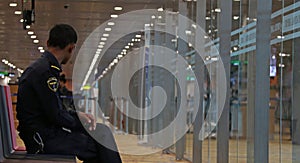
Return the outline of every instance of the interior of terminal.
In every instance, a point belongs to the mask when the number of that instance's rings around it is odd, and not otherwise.
[[[300,161],[300,103],[299,99],[300,93],[300,1],[294,0],[157,0],[0,0],[0,83],[1,87],[0,126],[0,162],[13,158],[20,159],[25,158],[18,151],[26,151],[24,144],[18,135],[17,127],[16,108],[19,79],[28,66],[41,56],[47,49],[48,32],[53,25],[63,23],[72,25],[78,33],[78,40],[74,54],[67,64],[62,65],[65,89],[72,93],[61,97],[64,104],[69,103],[78,111],[92,114],[97,118],[97,122],[107,125],[114,134],[123,162],[142,162],[247,163],[295,163]],[[56,159],[64,161],[74,158],[53,156],[52,160]],[[42,156],[37,159],[51,160],[51,156]]]

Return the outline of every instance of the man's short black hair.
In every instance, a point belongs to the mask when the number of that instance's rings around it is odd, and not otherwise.
[[[57,24],[50,30],[48,42],[48,46],[53,47],[58,47],[61,49],[63,49],[68,45],[72,43],[76,43],[77,41],[77,34],[75,30],[72,26],[65,24]]]

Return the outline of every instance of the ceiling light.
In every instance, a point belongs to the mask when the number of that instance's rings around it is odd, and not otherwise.
[[[217,8],[213,11],[217,12],[221,12],[221,9],[219,8]]]
[[[235,20],[238,20],[239,18],[239,16],[233,16],[234,21]]]
[[[130,43],[131,46],[135,45],[133,44],[135,43]]]
[[[118,63],[118,59],[114,59],[113,61],[115,64]]]
[[[102,36],[101,41],[107,41],[107,38],[103,37]]]
[[[210,17],[206,17],[206,20],[210,20],[211,18]]]
[[[119,53],[118,58],[122,58],[124,56],[120,54]]]
[[[187,30],[185,31],[186,35],[191,35],[193,33],[191,32],[193,31]]]
[[[26,29],[30,29],[30,25],[26,25]]]
[[[40,52],[43,53],[46,51],[43,49],[41,49]]]
[[[158,19],[162,19],[162,16],[158,16]]]
[[[32,31],[28,31],[27,34],[29,35],[33,35],[35,33]]]
[[[42,50],[43,48],[44,47],[40,46],[39,45],[38,50]]]
[[[17,5],[17,3],[13,2],[12,2],[8,5],[11,7],[16,7]]]
[[[23,13],[20,11],[15,11],[14,14],[19,15]]]
[[[108,24],[106,25],[113,26],[116,24],[114,22],[108,22]]]
[[[39,40],[35,39],[37,40],[33,40],[33,43],[37,44],[38,42],[39,44]]]
[[[192,24],[192,26],[195,30],[197,27],[197,25],[196,24]]]
[[[162,7],[157,9],[159,10],[157,11],[162,12],[164,9]]]
[[[120,11],[123,9],[123,8],[119,6],[117,6],[113,8],[115,9],[113,10]]]
[[[104,32],[103,37],[109,37],[109,34],[105,33]]]
[[[156,18],[155,15],[152,15],[151,18],[154,19]]]
[[[103,45],[99,45],[98,48],[104,48],[104,46]]]
[[[279,39],[283,39],[284,37],[285,36],[278,35],[277,38]]]
[[[113,29],[109,28],[105,28],[105,31],[111,31]]]
[[[138,38],[141,38],[141,35],[137,35],[134,37]]]
[[[129,46],[125,46],[125,49],[129,49]]]
[[[117,14],[113,14],[112,13],[111,18],[118,18],[118,15]]]
[[[211,58],[212,61],[217,61],[218,59],[218,57],[216,56],[212,57]]]
[[[24,19],[20,19],[20,22],[23,23],[24,21]]]
[[[105,42],[100,42],[99,45],[105,45]]]
[[[30,38],[33,39],[37,38],[37,36],[35,35],[31,35]]]
[[[128,50],[124,49],[121,51],[125,52]]]

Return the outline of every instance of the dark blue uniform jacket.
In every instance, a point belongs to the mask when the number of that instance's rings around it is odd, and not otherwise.
[[[62,103],[59,97],[58,89],[59,85],[59,74],[61,71],[61,67],[57,60],[50,52],[46,51],[43,55],[26,69],[22,75],[19,81],[18,97],[17,102],[17,118],[19,122],[18,130],[20,131],[20,137],[26,139],[27,136],[31,140],[31,132],[39,132],[39,133],[43,139],[49,138],[55,134],[56,130],[61,129],[62,127],[70,129],[75,128],[78,123],[78,119],[75,111],[69,111],[62,109]]]

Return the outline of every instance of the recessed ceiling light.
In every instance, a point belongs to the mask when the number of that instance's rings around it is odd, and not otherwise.
[[[117,18],[119,16],[115,14],[113,14],[112,13],[111,18]]]
[[[136,38],[141,38],[141,35],[136,35]]]
[[[39,44],[39,40],[35,39],[37,40],[33,40],[33,43],[37,44],[38,42]]]
[[[38,50],[42,50],[43,48],[44,47],[40,46],[39,45]]]
[[[15,11],[14,14],[19,15],[23,13],[20,11]]]
[[[11,7],[16,7],[17,5],[17,3],[13,2],[12,2],[8,5]]]
[[[104,32],[103,37],[109,37],[109,34],[105,33]]]
[[[101,41],[107,41],[107,38],[103,37],[102,36]]]
[[[23,23],[24,21],[24,19],[20,19],[20,22]]]
[[[99,45],[105,45],[105,42],[100,42]]]
[[[33,39],[37,38],[37,36],[35,35],[31,35],[30,38]]]
[[[164,10],[162,7],[157,9],[159,10],[157,11],[161,11],[160,12]]]
[[[32,31],[28,31],[27,34],[29,35],[33,35],[35,33]]]
[[[26,25],[26,29],[30,29],[30,25]]]
[[[111,31],[111,28],[105,28],[105,31]]]
[[[123,9],[123,8],[119,6],[117,6],[113,8],[115,9],[113,10],[120,11]]]
[[[118,59],[114,59],[113,62],[113,63],[117,64],[115,63],[118,63]]]
[[[113,22],[108,22],[108,25],[111,26],[115,25],[115,23]]]
[[[152,15],[151,18],[154,19],[156,18],[155,15]]]
[[[103,45],[99,45],[98,48],[104,48],[104,46]]]
[[[125,46],[125,49],[129,49],[129,46]]]
[[[238,20],[239,18],[239,16],[233,16],[234,21],[235,20]]]
[[[41,49],[40,52],[43,53],[46,51],[43,49]]]

